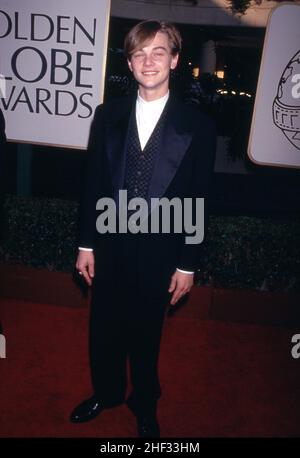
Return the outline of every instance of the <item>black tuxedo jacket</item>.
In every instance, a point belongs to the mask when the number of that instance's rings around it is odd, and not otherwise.
[[[79,242],[79,246],[94,248],[96,256],[96,278],[100,278],[104,281],[115,273],[115,269],[122,252],[124,269],[128,272],[133,265],[142,285],[155,275],[155,285],[165,288],[176,268],[191,271],[197,269],[203,244],[185,244],[185,234],[98,234],[96,230],[96,219],[99,213],[96,209],[96,201],[102,197],[117,198],[119,189],[123,189],[126,153],[126,140],[130,116],[135,107],[136,97],[124,97],[104,104],[97,107],[91,129],[88,151],[88,158],[85,190],[82,203]],[[209,185],[214,163],[216,140],[215,124],[196,108],[186,105],[170,94],[166,107],[167,111],[160,149],[155,163],[147,197],[148,202],[152,197],[182,198],[189,197],[208,197]],[[139,248],[132,251],[124,251],[124,245],[131,243],[134,238]]]

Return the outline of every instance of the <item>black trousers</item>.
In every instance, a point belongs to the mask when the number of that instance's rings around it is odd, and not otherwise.
[[[152,294],[152,283],[155,279],[155,271],[153,277],[148,279],[148,287],[140,284],[138,269],[142,267],[136,262],[137,250],[142,249],[138,243],[138,239],[131,235],[129,242],[127,238],[124,246],[120,244],[118,253],[117,262],[111,275],[104,269],[97,279],[97,261],[96,265],[96,281],[93,290],[90,317],[90,356],[91,374],[94,391],[107,407],[113,406],[124,402],[127,388],[127,362],[129,362],[132,390],[129,401],[137,414],[155,409],[157,401],[161,395],[161,390],[158,372],[158,365],[161,336],[167,303],[169,297],[166,286],[161,294]]]

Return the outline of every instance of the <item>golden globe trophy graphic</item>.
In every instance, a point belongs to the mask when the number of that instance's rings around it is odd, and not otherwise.
[[[248,158],[257,165],[288,168],[300,168],[300,39],[300,2],[295,3],[284,3],[272,9],[268,20],[256,94],[248,146]]]
[[[289,62],[284,70],[279,83],[276,97],[273,103],[273,119],[274,123],[282,132],[286,137],[296,148],[300,150],[300,49]]]

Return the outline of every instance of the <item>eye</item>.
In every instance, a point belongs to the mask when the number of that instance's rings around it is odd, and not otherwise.
[[[144,57],[144,54],[142,53],[134,53],[133,56],[134,59],[140,59]]]

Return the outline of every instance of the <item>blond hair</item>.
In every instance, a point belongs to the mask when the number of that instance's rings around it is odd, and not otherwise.
[[[126,57],[130,60],[132,55],[137,49],[141,49],[143,44],[152,41],[158,31],[168,36],[171,53],[174,56],[179,53],[180,53],[182,44],[182,38],[177,28],[172,24],[167,22],[151,20],[147,20],[139,23],[134,26],[128,33],[125,38],[124,43],[124,52]]]

